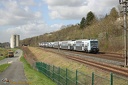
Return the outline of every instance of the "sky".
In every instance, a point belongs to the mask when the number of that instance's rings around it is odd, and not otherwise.
[[[12,34],[19,34],[21,40],[27,38],[33,37],[34,36],[43,35],[44,33],[48,33],[59,30],[62,26],[66,26],[68,25],[75,24],[79,23],[82,18],[82,17],[86,17],[87,13],[90,11],[92,11],[97,17],[101,17],[107,14],[109,14],[110,10],[114,7],[117,7],[119,4],[118,0],[0,0],[0,42],[9,42]]]

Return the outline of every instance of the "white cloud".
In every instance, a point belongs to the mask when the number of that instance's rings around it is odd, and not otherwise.
[[[1,4],[0,11],[0,26],[5,25],[13,25],[11,26],[18,25],[16,26],[26,24],[28,22],[32,20],[36,20],[41,18],[41,13],[38,11],[34,12],[30,10],[30,6],[36,5],[35,4],[33,0],[26,0],[28,1],[22,0],[3,0],[2,2],[1,0],[0,6]]]
[[[20,1],[20,5],[27,6],[35,6],[36,5],[34,1],[35,0],[18,0]]]
[[[84,7],[86,6],[74,7],[70,7],[66,6],[68,7],[64,6],[60,6],[62,7],[56,6],[51,7],[53,6],[49,6],[49,10],[51,10],[50,15],[52,19],[68,19],[66,20],[75,19],[81,19],[82,16],[86,16],[86,10],[87,12],[90,11],[86,8]]]
[[[21,35],[21,39],[27,38],[30,37],[39,35],[43,34],[47,32],[50,32],[59,28],[54,29],[43,22],[42,17],[42,15],[40,11],[34,10],[32,9],[36,7],[37,7],[38,3],[36,1],[32,0],[0,0],[0,27],[2,28],[0,32],[1,35],[0,38],[1,39],[0,42],[9,41],[10,36],[13,34],[17,34]]]
[[[85,5],[88,3],[88,0],[67,0],[69,1],[63,0],[45,0],[46,3],[48,3],[48,5],[53,6],[68,6],[70,7],[75,6],[73,7]]]
[[[35,15],[33,15],[37,18],[40,18],[42,16],[40,12],[35,12]]]
[[[27,6],[25,6],[24,9],[27,13],[29,11],[29,7]]]
[[[48,7],[50,11],[50,13],[49,14],[52,19],[81,19],[81,18],[86,16],[86,14],[90,11],[94,12],[97,16],[101,15],[105,15],[105,14],[109,13],[109,12],[112,8],[113,7],[117,6],[118,5],[118,1],[116,0],[67,0],[69,1],[65,0],[44,0],[48,5]]]
[[[51,18],[53,19],[57,19],[61,21],[60,19],[71,20],[73,19],[74,20],[78,19],[79,20],[83,17],[85,17],[88,12],[91,11],[95,13],[97,15],[102,15],[108,13],[112,7],[118,5],[118,1],[116,0],[67,0],[38,0],[0,0],[0,28],[2,28],[2,30],[0,32],[1,36],[0,37],[0,42],[5,41],[9,41],[9,36],[11,36],[13,34],[17,34],[21,35],[21,39],[22,39],[26,38],[43,34],[47,32],[50,32],[55,31],[60,29],[60,27],[64,24],[54,24],[50,26],[44,22],[42,17],[44,16],[45,18],[45,13],[43,10],[43,14],[40,10],[39,12],[40,9],[44,10],[41,8],[37,8],[39,7],[42,7],[42,5],[49,5],[48,6],[49,11],[48,11]],[[43,1],[47,4],[45,4],[41,1]],[[46,13],[47,11],[47,9],[45,9]],[[70,22],[69,24],[71,24]],[[45,8],[44,6],[43,7]],[[7,29],[4,29],[5,28]]]
[[[10,37],[8,36],[11,36],[13,34],[19,34],[21,37],[21,39],[28,38],[35,36],[36,36],[46,33],[52,32],[57,30],[61,28],[60,27],[63,25],[61,24],[56,24],[49,26],[43,22],[33,22],[35,23],[30,23],[20,26],[13,28],[9,28],[5,31],[1,31],[0,34],[1,34],[0,39],[4,40],[2,41],[7,41],[6,38],[8,39],[8,42]],[[6,39],[3,39],[3,35],[4,37]]]
[[[97,16],[102,15],[108,14],[113,7],[117,7],[119,4],[120,3],[116,0],[90,0],[90,4],[89,2],[88,6],[90,9],[91,10],[97,15]]]

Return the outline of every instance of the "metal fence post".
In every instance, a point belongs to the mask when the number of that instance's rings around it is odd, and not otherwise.
[[[40,65],[41,68],[40,69],[42,73],[44,73],[44,67],[43,62],[41,62]],[[43,71],[43,72],[42,72],[42,71]]]
[[[78,84],[77,79],[78,81],[78,75],[77,77],[78,71],[76,69],[76,85]]]
[[[45,73],[47,77],[47,64],[45,64]]]
[[[60,66],[58,69],[58,85],[60,84]]]
[[[48,74],[48,67],[47,69],[48,65],[46,63],[46,68],[45,69],[46,73],[46,77]]]
[[[54,80],[54,64],[53,66],[53,82]]]
[[[67,79],[68,75],[67,71],[68,71],[66,67],[66,85],[68,85],[67,81],[68,77]]]
[[[40,70],[40,62],[37,62],[36,66],[38,67],[36,67],[39,72]]]
[[[111,73],[110,76],[110,85],[113,85],[113,73]]]
[[[94,71],[92,74],[92,85],[94,85]]]
[[[46,65],[47,64],[43,63],[43,69],[46,76]]]
[[[40,66],[38,65],[40,65],[38,61],[37,63],[37,67],[36,67],[38,71],[40,70]]]
[[[50,79],[50,65],[48,65],[48,76]]]

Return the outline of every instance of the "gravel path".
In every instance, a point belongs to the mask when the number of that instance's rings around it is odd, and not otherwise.
[[[21,58],[22,52],[21,50],[17,50],[18,53],[14,55],[16,56],[14,58],[10,58],[6,60],[5,59],[2,63],[5,61],[6,64],[7,60],[9,61],[13,61],[10,63],[12,63],[5,71],[0,74],[0,85],[29,85],[25,76],[24,71],[23,65],[22,62],[19,61],[20,56]]]

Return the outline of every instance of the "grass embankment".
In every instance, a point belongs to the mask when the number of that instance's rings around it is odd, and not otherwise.
[[[46,51],[48,50],[38,48],[36,47],[28,47],[28,49],[32,52],[29,52],[30,56],[31,54],[34,55],[38,60],[38,61],[47,63],[48,64],[53,65],[57,67],[63,68],[64,69],[66,68],[72,71],[75,71],[76,69],[80,72],[78,72],[79,78],[77,79],[81,81],[79,82],[83,82],[83,80],[85,84],[87,82],[89,84],[91,81],[91,77],[87,76],[88,75],[92,76],[92,72],[96,73],[95,74],[95,84],[97,81],[97,85],[106,85],[110,83],[110,73],[102,70],[101,68],[101,70],[87,65],[71,60],[63,57],[64,56],[54,53]],[[120,85],[125,84],[123,85],[128,85],[127,80],[126,78],[122,79],[122,77],[120,77],[117,75],[113,75],[113,80],[115,81],[113,81],[115,85]],[[70,75],[75,76],[71,74],[73,73],[69,74]],[[84,81],[86,80],[87,78],[87,81]],[[82,73],[84,74],[79,74]],[[61,53],[61,50],[60,51]]]
[[[0,60],[3,60],[5,58],[7,58],[5,57],[9,54],[8,53],[7,49],[3,48],[0,48]]]
[[[10,66],[10,64],[2,64],[4,65],[0,65],[0,73],[4,71],[6,69],[8,69],[6,68]]]
[[[30,65],[31,64],[28,64],[26,60],[25,61],[24,57],[21,57],[20,61],[21,60],[23,62],[24,66],[25,74],[28,80],[29,83],[30,81],[30,84],[28,85],[56,85],[54,82],[41,73],[33,69]]]
[[[106,75],[109,79],[109,73],[102,71],[104,72],[100,71],[98,71],[100,70],[93,67],[80,63],[69,59],[65,58],[61,55],[49,52],[45,50],[39,49],[41,48],[33,47],[28,47],[30,51],[34,54],[39,61],[44,62],[48,64],[53,65],[57,67],[60,67],[64,69],[68,68],[69,69],[73,71],[77,70],[76,69],[82,72],[87,74],[88,75],[92,75],[92,72],[95,72],[97,74],[105,77]]]
[[[0,55],[0,60],[2,60],[6,57],[1,56]]]

